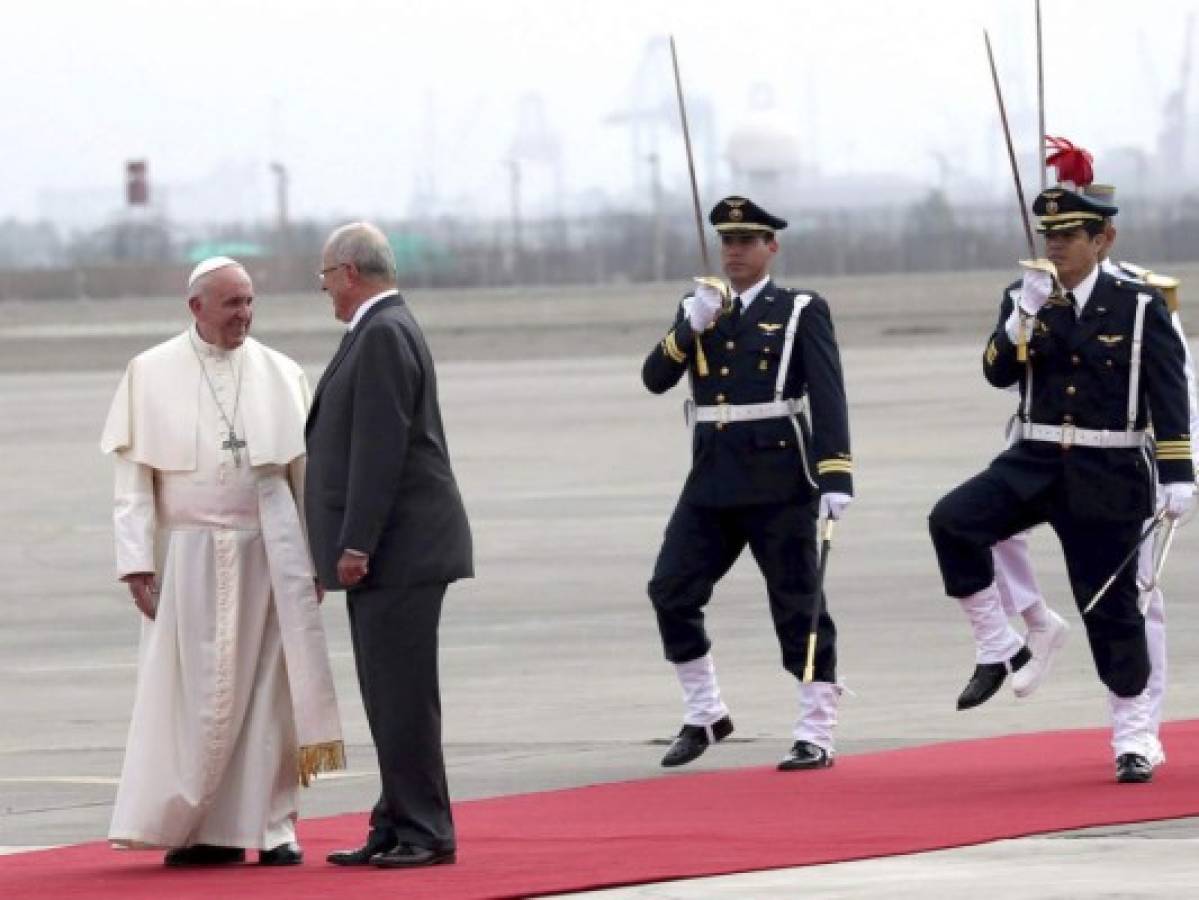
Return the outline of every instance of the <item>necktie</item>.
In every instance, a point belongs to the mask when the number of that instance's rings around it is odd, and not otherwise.
[[[730,324],[734,326],[738,324],[740,318],[743,310],[743,306],[740,296],[734,298],[729,315]]]
[[[1078,301],[1072,291],[1067,291],[1065,296],[1070,303],[1077,319],[1080,313]]]

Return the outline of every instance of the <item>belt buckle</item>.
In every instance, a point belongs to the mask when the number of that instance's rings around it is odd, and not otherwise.
[[[723,424],[727,424],[732,421],[731,414],[731,406],[727,402],[717,404],[718,413],[718,417],[717,421]]]
[[[1075,441],[1076,426],[1072,423],[1067,423],[1062,425],[1061,430],[1061,448],[1068,451]]]

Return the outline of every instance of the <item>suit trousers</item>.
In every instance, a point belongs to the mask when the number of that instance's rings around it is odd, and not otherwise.
[[[704,625],[704,608],[711,599],[714,585],[729,571],[747,543],[765,579],[771,614],[782,654],[783,666],[797,678],[802,678],[817,577],[816,500],[728,507],[699,506],[681,499],[669,521],[648,591],[655,611],[666,658],[677,665],[704,656],[711,647]],[[815,662],[815,681],[836,682],[835,628],[822,595]]]
[[[1071,513],[1062,477],[1054,479],[1023,500],[998,476],[987,470],[958,486],[938,502],[929,517],[930,530],[947,595],[961,599],[984,590],[996,579],[991,546],[1038,524],[1048,523],[1055,531],[1062,546],[1072,591],[1080,612],[1135,545],[1143,523],[1141,518],[1119,521],[1081,518]],[[1103,683],[1119,697],[1132,697],[1144,690],[1151,670],[1143,617],[1137,604],[1136,561],[1127,566],[1092,611],[1083,617],[1095,667]]]
[[[447,584],[439,583],[403,587],[366,587],[347,591],[347,606],[357,674],[370,731],[376,747],[382,790],[370,818],[371,829],[396,836],[396,840],[439,851],[457,847],[441,743],[441,712],[438,673],[438,625]]]

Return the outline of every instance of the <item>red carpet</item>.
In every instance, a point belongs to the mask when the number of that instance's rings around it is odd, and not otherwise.
[[[0,897],[199,898],[254,896],[260,900],[375,895],[432,898],[524,897],[600,887],[894,855],[1075,828],[1199,815],[1199,720],[1168,724],[1163,731],[1170,759],[1150,785],[1115,785],[1106,729],[1044,733],[941,744],[840,758],[834,770],[780,774],[770,767],[658,777],[645,780],[460,803],[455,806],[461,846],[458,865],[411,872],[337,869],[322,862],[330,848],[358,845],[365,832],[365,814],[303,821],[300,834],[310,862],[295,869],[263,869],[251,865],[212,871],[164,870],[158,853],[116,852],[99,843],[0,858]],[[654,763],[657,751],[646,749],[647,767]]]

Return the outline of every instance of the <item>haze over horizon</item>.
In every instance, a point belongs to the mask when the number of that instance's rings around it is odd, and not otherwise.
[[[632,129],[630,110],[659,107],[674,95],[662,37],[673,32],[698,133],[697,157],[705,182],[727,184],[735,177],[730,136],[773,128],[794,139],[795,163],[809,174],[869,184],[879,176],[1006,197],[1006,164],[983,50],[982,27],[989,27],[1021,152],[1035,151],[1034,0],[928,0],[908,4],[797,2],[759,9],[656,0],[611,0],[603,4],[533,0],[387,3],[370,0],[272,2],[108,0],[48,0],[6,10],[6,53],[0,60],[4,97],[4,165],[0,169],[0,219],[65,218],[88,197],[120,205],[125,160],[147,158],[153,186],[167,190],[171,216],[207,218],[215,208],[232,220],[270,220],[275,209],[269,162],[287,165],[293,217],[392,216],[420,211],[496,216],[508,209],[512,159],[519,160],[524,201],[530,214],[638,206],[649,182],[645,148],[657,149],[662,182],[668,191],[685,191],[686,172],[677,130],[668,118]],[[1047,127],[1093,150],[1101,177],[1106,158],[1134,168],[1158,157],[1167,98],[1179,89],[1187,24],[1199,1],[1165,0],[1132,5],[1118,0],[1043,0]],[[1184,155],[1170,182],[1185,188],[1199,175]],[[1183,94],[1184,146],[1199,135]]]

